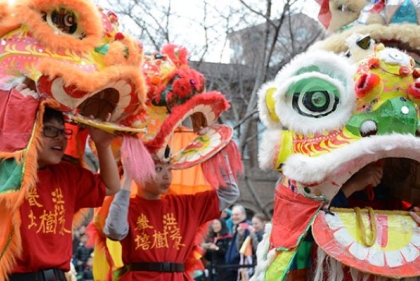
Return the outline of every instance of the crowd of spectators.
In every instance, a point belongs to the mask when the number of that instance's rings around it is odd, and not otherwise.
[[[206,268],[206,272],[194,280],[219,281],[228,281],[247,280],[252,276],[256,261],[255,255],[258,244],[262,239],[264,232],[265,225],[268,221],[267,217],[262,213],[257,213],[253,215],[251,220],[247,219],[247,214],[245,208],[241,205],[234,205],[231,209],[227,209],[222,212],[221,218],[215,220],[211,222],[208,236],[202,247],[205,251],[203,258],[203,262]]]

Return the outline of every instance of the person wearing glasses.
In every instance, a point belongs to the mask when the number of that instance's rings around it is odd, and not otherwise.
[[[75,213],[84,208],[101,206],[106,195],[115,194],[120,188],[120,180],[117,166],[109,144],[116,136],[94,128],[88,128],[90,135],[97,149],[100,169],[100,173],[96,174],[84,168],[62,160],[68,141],[72,136],[72,130],[65,128],[65,122],[62,112],[45,106],[43,118],[42,134],[39,138],[37,148],[37,183],[28,191],[27,195],[19,209],[21,218],[20,233],[23,252],[21,256],[16,257],[16,264],[13,268],[9,277],[10,281],[48,280],[62,281],[66,280],[64,272],[69,271],[72,254],[72,221]]]

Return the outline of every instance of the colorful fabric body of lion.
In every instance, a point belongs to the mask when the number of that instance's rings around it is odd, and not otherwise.
[[[143,62],[143,49],[139,42],[118,31],[118,19],[113,12],[104,10],[85,0],[65,1],[30,0],[32,1],[1,2],[0,27],[0,159],[0,214],[2,218],[0,225],[0,279],[4,280],[14,265],[16,256],[22,253],[19,231],[20,222],[19,207],[30,189],[37,181],[37,147],[42,125],[42,118],[44,107],[49,106],[64,112],[70,119],[76,116],[81,120],[85,120],[83,116],[103,119],[111,112],[109,125],[114,130],[126,130],[123,121],[143,108],[146,95],[146,86],[143,75],[140,70]],[[79,163],[83,162],[86,133],[75,135],[66,152],[67,156]],[[37,95],[28,95],[15,89],[21,83],[25,83]]]
[[[341,30],[323,41],[317,43],[307,52],[298,56],[279,72],[274,80],[263,85],[259,93],[259,106],[260,118],[267,127],[259,154],[261,168],[279,170],[280,176],[275,192],[275,206],[271,225],[263,242],[258,250],[259,259],[254,280],[336,280],[379,280],[383,278],[415,278],[420,275],[418,265],[420,254],[418,240],[420,233],[417,225],[406,211],[397,210],[353,209],[330,208],[330,204],[344,183],[367,164],[380,161],[391,167],[384,171],[383,180],[389,184],[389,192],[394,201],[402,200],[418,204],[416,177],[403,176],[418,171],[420,142],[418,138],[419,110],[419,74],[416,63],[420,46],[417,38],[419,5],[416,1],[391,1],[387,4],[383,1],[322,1],[322,19],[331,32]],[[313,255],[312,270],[303,271],[300,277],[294,273],[309,267],[301,258],[309,259],[311,248],[307,243],[312,233],[318,254]],[[325,260],[331,266],[326,270]],[[392,174],[401,176],[396,178]]]

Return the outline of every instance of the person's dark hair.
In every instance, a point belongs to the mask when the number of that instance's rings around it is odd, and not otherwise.
[[[43,123],[47,122],[48,121],[55,120],[61,123],[62,125],[65,122],[64,117],[62,112],[49,107],[45,107],[44,112],[43,119]]]
[[[221,225],[221,229],[219,233],[220,236],[224,236],[229,234],[230,233],[225,220],[222,218],[215,219],[219,221],[220,221]],[[210,229],[209,238],[213,238],[217,236],[217,233],[214,232],[212,226]]]
[[[226,219],[220,218],[217,219],[221,222],[222,227],[220,233],[221,236],[228,235],[230,233],[225,220]]]

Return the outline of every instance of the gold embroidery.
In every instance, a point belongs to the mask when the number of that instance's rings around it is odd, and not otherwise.
[[[169,214],[167,214],[163,216],[163,221],[164,227],[167,227],[169,229],[174,226],[177,226],[177,223],[176,218],[175,218],[173,213]]]
[[[168,242],[167,235],[169,233],[165,232],[159,232],[155,231],[153,236],[154,240],[153,241],[152,248],[167,248],[169,247]]]
[[[180,229],[177,227],[175,227],[171,230],[170,235],[171,238],[174,242],[174,248],[178,250],[179,250],[181,245],[183,247],[186,245],[181,243],[182,239],[182,237],[180,233]]]
[[[153,228],[153,227],[149,225],[149,221],[145,215],[143,214],[142,214],[138,217],[137,221],[137,225],[136,230],[140,230],[140,231],[144,232],[145,229],[149,228]]]
[[[41,230],[42,233],[56,233],[57,220],[57,216],[56,212],[50,212],[52,211],[47,212],[46,210],[43,210],[43,215],[40,216],[41,221],[39,229],[37,231],[38,234]]]
[[[182,247],[185,247],[185,244],[182,244],[183,237],[182,237],[178,223],[173,213],[169,213],[163,216],[163,231],[157,231],[153,226],[149,225],[149,221],[145,214],[141,214],[137,219],[136,226],[136,230],[138,230],[140,234],[137,234],[135,239],[136,245],[135,249],[148,250],[156,248],[169,248],[169,243],[172,242],[174,248],[178,250]],[[153,229],[154,233],[153,236],[153,240],[146,232],[147,229]]]
[[[52,233],[56,234],[58,229],[58,234],[64,235],[72,231],[65,228],[65,203],[64,196],[62,192],[61,188],[56,188],[51,194],[51,199],[54,204],[54,210],[50,210],[42,209],[43,213],[37,218],[34,214],[33,208],[40,208],[44,206],[36,201],[37,198],[39,198],[36,188],[32,188],[30,194],[28,197],[28,204],[32,207],[28,216],[30,220],[30,224],[28,225],[28,229],[30,229],[39,225],[38,230],[37,228],[36,233]]]
[[[55,210],[58,216],[58,222],[60,226],[60,230],[59,233],[63,235],[66,233],[71,233],[71,230],[69,230],[65,229],[65,210],[64,203],[65,203],[61,188],[57,188],[53,193],[52,191],[52,200],[55,204]]]
[[[31,187],[28,194],[28,198],[27,199],[30,206],[44,207],[43,206],[43,205],[38,202],[37,199],[38,197],[39,199],[39,193],[38,195],[36,187]]]
[[[35,221],[36,220],[36,216],[34,214],[32,210],[31,210],[29,215],[27,216],[30,218],[31,222],[28,226],[28,229],[31,229],[33,225],[35,228],[37,225]]]
[[[178,224],[175,217],[173,213],[162,216],[165,230],[169,231],[170,235],[170,237],[174,243],[174,248],[178,250],[180,249],[180,246],[184,246],[186,245],[181,243],[182,239],[182,238]]]
[[[150,243],[151,243],[148,235],[144,233],[140,235],[136,235],[136,239],[135,240],[136,244],[136,248],[134,249],[142,248],[142,250],[148,250],[150,247]]]

